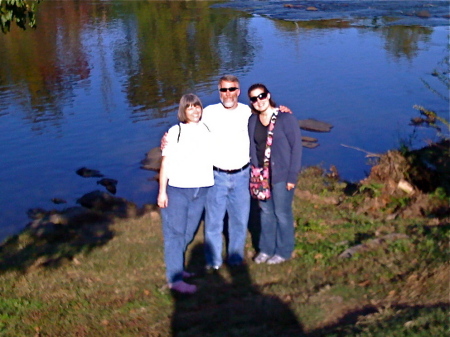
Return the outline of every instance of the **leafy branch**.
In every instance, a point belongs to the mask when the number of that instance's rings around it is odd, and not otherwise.
[[[11,28],[11,24],[15,22],[17,26],[25,30],[27,26],[34,28],[36,27],[36,17],[37,5],[43,0],[0,0],[0,26],[3,33],[5,34],[9,32]]]

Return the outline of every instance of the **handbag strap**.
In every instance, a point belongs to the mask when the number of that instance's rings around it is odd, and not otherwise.
[[[264,162],[263,160],[264,167],[269,167],[270,158],[271,152],[271,147],[273,139],[273,131],[277,117],[278,110],[277,112],[277,110],[272,114],[271,119],[268,128],[267,138],[266,142],[266,146],[264,154]]]

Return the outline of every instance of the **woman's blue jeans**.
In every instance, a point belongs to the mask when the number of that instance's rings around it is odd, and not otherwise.
[[[278,255],[286,259],[290,258],[294,248],[294,231],[292,205],[294,193],[294,189],[287,191],[285,182],[272,184],[271,194],[271,198],[266,201],[259,201],[259,205],[261,210],[261,234],[259,244],[260,251],[270,256]]]
[[[192,240],[198,228],[204,208],[209,187],[195,188],[180,188],[167,186],[168,202],[168,207],[161,209],[164,239],[164,250],[166,269],[166,276],[169,283],[173,283],[182,280],[182,275],[184,268],[184,257],[187,246]]]

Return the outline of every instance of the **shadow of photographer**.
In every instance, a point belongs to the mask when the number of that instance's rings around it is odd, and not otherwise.
[[[219,271],[209,272],[204,272],[204,254],[205,248],[203,244],[197,244],[191,251],[186,270],[195,272],[197,276],[190,281],[198,286],[198,291],[192,295],[185,295],[173,292],[174,302],[174,312],[172,318],[172,336],[179,336],[244,336],[248,337],[255,336],[261,337],[304,336],[302,326],[288,305],[275,296],[265,295],[252,282],[247,265],[243,265],[236,267],[222,267]]]

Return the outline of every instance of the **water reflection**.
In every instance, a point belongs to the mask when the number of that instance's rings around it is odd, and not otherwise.
[[[50,4],[43,6],[39,18],[40,29],[23,31],[14,28],[7,36],[1,36],[0,53],[2,57],[0,64],[0,86],[10,89],[0,93],[0,111],[8,109],[10,115],[19,111],[7,103],[18,105],[25,116],[19,116],[31,124],[34,131],[42,131],[48,125],[58,126],[63,115],[63,107],[72,101],[74,88],[79,81],[88,79],[90,72],[87,56],[83,47],[81,29],[83,25],[81,21],[83,9],[88,6],[77,2],[64,2],[64,6],[57,2],[50,2]]]
[[[32,123],[39,123],[60,118],[63,106],[71,104],[75,88],[91,85],[82,82],[91,79],[91,68],[99,66],[103,100],[107,101],[111,93],[110,67],[106,58],[111,47],[115,72],[123,77],[127,99],[133,108],[133,114],[151,109],[152,113],[158,112],[157,117],[150,114],[148,118],[167,116],[167,109],[177,102],[183,93],[197,89],[211,85],[210,77],[218,72],[230,69],[250,67],[252,60],[254,47],[248,40],[247,21],[239,19],[239,13],[229,11],[227,15],[214,15],[209,8],[210,3],[205,1],[193,2],[189,1],[157,2],[134,1],[121,3],[60,1],[42,3],[39,14],[39,29],[32,31],[13,30],[9,35],[1,37],[2,41],[0,48],[3,61],[0,65],[0,86],[14,86],[7,94],[15,96],[2,102],[16,101],[29,112],[26,118]],[[7,109],[6,105],[2,104],[0,109]]]
[[[39,30],[26,32],[15,29],[7,36],[1,36],[0,86],[4,88],[0,93],[0,111],[8,109],[6,103],[13,101],[27,111],[25,119],[37,125],[61,119],[63,107],[73,102],[74,90],[80,87],[89,87],[93,66],[100,67],[102,95],[106,108],[111,94],[111,69],[107,63],[106,56],[112,47],[114,71],[122,77],[127,99],[133,108],[132,113],[149,118],[164,118],[184,92],[196,90],[208,90],[215,81],[215,74],[238,70],[242,74],[252,67],[258,46],[251,38],[252,32],[248,26],[249,20],[235,12],[227,11],[227,15],[217,15],[210,8],[211,3],[206,1],[182,1],[154,2],[138,1],[112,3],[101,1],[80,2],[74,1],[50,1],[42,4],[39,14]],[[417,55],[420,42],[429,42],[432,29],[425,27],[405,27],[397,26],[378,29],[385,40],[385,49],[393,56],[411,59]],[[298,22],[275,21],[276,29],[296,35],[316,34],[317,28],[329,28],[328,21]],[[98,60],[87,54],[96,53]]]
[[[136,30],[130,38],[125,38],[116,45],[114,51],[116,64],[120,66],[119,72],[126,78],[125,88],[128,101],[132,104],[134,114],[144,114],[149,118],[166,118],[170,110],[183,94],[190,91],[206,89],[211,86],[211,77],[220,72],[230,69],[246,69],[252,64],[254,46],[248,40],[248,21],[240,19],[238,15],[216,15],[210,10],[208,2],[177,2],[154,3],[144,6],[139,2],[132,2],[136,16]]]
[[[384,47],[389,54],[396,58],[405,57],[410,60],[418,54],[420,42],[425,43],[430,42],[430,36],[433,31],[432,29],[425,27],[412,26],[410,27],[393,26],[388,28],[382,28],[381,32],[385,39],[385,45]]]
[[[382,27],[371,29],[360,29],[361,34],[374,32],[378,32],[384,40],[384,49],[395,58],[400,58],[404,57],[408,59],[412,59],[417,55],[420,48],[420,43],[429,43],[434,29],[428,27],[414,26],[391,26],[387,27],[383,25]],[[352,27],[347,21],[339,20],[324,20],[322,21],[302,21],[304,22],[275,21],[275,25],[280,31],[289,32],[293,35],[301,34],[306,35],[310,34],[317,35],[317,29],[344,29]]]
[[[73,206],[76,199],[99,186],[88,180],[80,180],[74,170],[83,166],[95,168],[119,181],[117,195],[141,204],[153,201],[157,186],[150,172],[139,169],[139,162],[150,148],[157,146],[161,135],[176,118],[176,105],[181,95],[189,91],[197,92],[205,104],[217,103],[216,81],[224,72],[238,75],[244,88],[257,81],[267,83],[285,105],[289,106],[299,118],[315,117],[335,124],[332,133],[319,135],[321,147],[306,153],[304,165],[335,164],[344,179],[361,179],[368,167],[363,156],[339,147],[341,143],[366,148],[370,152],[384,151],[396,145],[397,129],[402,124],[407,130],[413,104],[421,104],[448,115],[448,104],[435,99],[419,79],[432,83],[431,71],[446,53],[448,29],[415,27],[357,28],[318,28],[314,25],[264,19],[226,9],[211,8],[207,1],[44,1],[40,6],[37,31],[13,29],[8,35],[0,35],[0,177],[0,240],[25,226],[27,208],[40,207],[47,209],[64,207],[50,203],[53,197],[68,200],[67,207]]]

